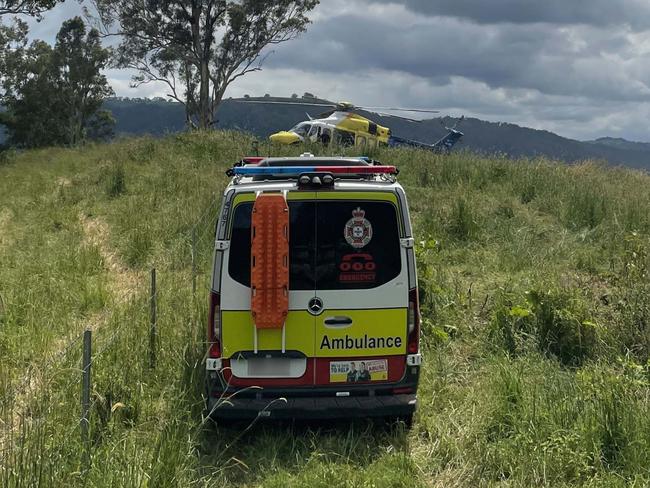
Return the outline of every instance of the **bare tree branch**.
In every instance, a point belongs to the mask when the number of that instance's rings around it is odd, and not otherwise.
[[[304,31],[309,21],[307,14],[318,4],[320,0],[159,0],[155,2],[143,0],[92,0],[97,13],[95,23],[101,27],[102,36],[121,35],[122,41],[115,51],[112,66],[137,69],[139,74],[134,81],[136,85],[160,81],[169,88],[169,97],[184,104],[188,126],[207,128],[213,124],[214,114],[229,85],[246,74],[262,69],[262,63],[270,53],[263,54],[266,47],[291,40]]]

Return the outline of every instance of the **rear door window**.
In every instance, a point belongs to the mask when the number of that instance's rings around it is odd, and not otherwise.
[[[366,289],[380,286],[396,278],[402,270],[399,228],[396,208],[392,203],[383,201],[327,201],[319,200],[317,209],[316,232],[316,290]]]
[[[289,201],[290,219],[289,227],[290,259],[290,290],[315,290],[315,284],[314,280],[316,237],[315,233],[316,205],[314,201]],[[233,279],[244,286],[250,287],[251,243],[251,221],[253,202],[248,202],[237,205],[233,213],[228,272]]]

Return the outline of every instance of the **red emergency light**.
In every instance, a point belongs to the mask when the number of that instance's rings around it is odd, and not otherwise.
[[[398,173],[396,166],[368,166],[261,166],[254,166],[236,167],[232,169],[232,175],[251,176],[299,176],[305,173],[327,173],[335,175],[337,174],[356,175],[390,174],[394,175]]]

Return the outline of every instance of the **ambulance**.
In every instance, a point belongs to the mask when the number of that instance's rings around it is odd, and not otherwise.
[[[405,192],[396,179],[397,169],[364,158],[318,157],[308,154],[292,158],[246,158],[227,172],[233,178],[225,190],[216,227],[215,248],[209,304],[206,365],[208,415],[216,419],[290,418],[313,419],[367,417],[401,418],[409,423],[414,415],[421,358],[419,342],[420,322],[413,234]]]

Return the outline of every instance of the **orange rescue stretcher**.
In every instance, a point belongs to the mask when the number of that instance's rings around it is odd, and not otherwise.
[[[254,328],[254,351],[258,353],[257,334],[260,329],[282,329],[282,352],[285,352],[285,324],[288,313],[289,271],[289,210],[285,195],[278,193],[260,193],[256,198],[252,213],[251,240],[251,306]]]

